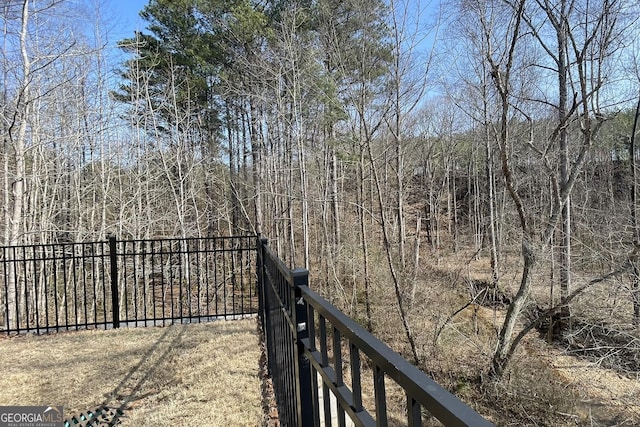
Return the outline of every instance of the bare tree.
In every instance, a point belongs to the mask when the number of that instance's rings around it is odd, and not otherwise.
[[[520,225],[522,266],[520,283],[509,307],[500,333],[491,368],[493,374],[501,376],[523,336],[522,331],[513,337],[521,314],[530,298],[532,278],[538,259],[554,241],[558,224],[562,241],[560,267],[561,300],[557,307],[550,301],[554,313],[560,311],[565,318],[569,317],[569,301],[576,297],[571,288],[571,217],[570,196],[595,137],[603,122],[602,105],[604,101],[603,90],[607,77],[607,65],[618,46],[622,29],[624,4],[616,1],[585,2],[578,0],[540,0],[535,2],[515,1],[464,1],[459,4],[462,14],[476,24],[467,30],[473,50],[484,59],[476,68],[480,81],[478,87],[484,101],[483,113],[475,120],[487,126],[487,137],[495,138],[504,185],[513,204]],[[529,151],[539,159],[551,181],[550,203],[542,219],[537,217],[530,192],[525,198],[522,183],[524,176],[516,166],[519,153],[516,149],[518,140],[524,140]],[[537,139],[535,123],[546,120],[545,109],[554,112],[555,123],[546,140]],[[574,143],[569,134],[576,128],[581,137]],[[551,93],[546,90],[546,84],[555,80],[555,88]],[[488,144],[486,155],[488,162],[492,154]],[[490,76],[491,86],[487,86],[485,76]],[[544,81],[545,85],[534,84],[536,80]]]
[[[636,164],[636,138],[638,130],[638,123],[640,119],[640,98],[639,96],[635,111],[632,129],[629,141],[630,163],[632,181],[631,198],[631,213],[633,236],[633,241],[634,249],[632,257],[633,279],[632,291],[633,309],[633,322],[636,326],[640,325],[640,273],[637,262],[637,254],[640,249],[640,227],[638,221],[638,188]]]
[[[567,314],[570,297],[575,294],[570,291],[571,232],[570,196],[587,154],[602,123],[603,115],[600,110],[600,93],[605,82],[606,62],[616,48],[621,29],[617,23],[622,5],[616,1],[604,0],[598,4],[560,0],[559,2],[537,1],[534,8],[522,1],[511,2],[513,25],[503,56],[496,56],[489,37],[491,27],[487,26],[487,47],[486,58],[491,68],[491,73],[502,109],[498,142],[504,179],[519,216],[523,233],[522,252],[524,264],[521,283],[506,316],[492,364],[492,370],[497,376],[502,373],[523,335],[512,338],[512,334],[521,311],[530,294],[531,276],[537,252],[552,243],[557,222],[562,218],[562,231],[561,294],[560,309]],[[540,149],[530,137],[528,144],[542,159],[552,179],[553,201],[546,224],[540,231],[541,249],[535,242],[536,231],[532,226],[527,209],[513,182],[513,169],[510,165],[507,145],[510,140],[509,129],[509,114],[512,103],[512,74],[517,45],[521,39],[521,32],[524,25],[551,61],[551,66],[541,62],[540,67],[551,72],[558,80],[558,102],[551,104],[557,114],[557,123],[548,141]],[[570,159],[568,128],[573,122],[579,126],[582,138],[574,156]],[[555,145],[558,153],[558,165],[554,167],[548,155]],[[542,29],[548,24],[556,37],[550,39]],[[537,101],[549,105],[549,96]],[[519,111],[531,123],[530,118],[520,107]],[[568,99],[571,92],[573,100]]]
[[[639,131],[640,111],[640,95],[636,95],[638,99],[636,104],[631,133],[628,139],[629,145],[629,155],[632,186],[630,193],[631,213],[631,218],[633,238],[632,238],[634,249],[631,257],[633,273],[632,295],[633,307],[633,322],[636,326],[640,326],[640,272],[638,268],[638,261],[637,256],[640,249],[640,227],[638,215],[638,183],[636,159],[636,139]],[[633,57],[633,73],[637,79],[637,83],[640,83],[640,71],[638,62],[638,58]]]

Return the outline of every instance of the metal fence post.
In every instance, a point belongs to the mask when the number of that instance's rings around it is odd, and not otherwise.
[[[266,325],[265,321],[267,313],[265,307],[266,300],[265,285],[265,248],[268,243],[268,239],[258,236],[257,240],[256,270],[258,293],[258,309],[259,317],[263,330],[266,336]]]
[[[273,359],[272,354],[274,343],[272,337],[271,316],[270,309],[269,292],[272,285],[267,279],[266,273],[267,265],[267,249],[268,239],[264,238],[258,237],[258,242],[257,251],[258,251],[257,260],[258,266],[257,277],[259,297],[259,322],[261,323],[267,356],[267,367],[271,375],[274,375],[275,362]]]
[[[295,375],[297,379],[297,394],[296,399],[298,426],[310,426],[314,425],[313,409],[314,405],[313,398],[313,382],[311,376],[311,367],[310,362],[304,352],[304,345],[302,340],[307,339],[309,335],[308,328],[308,317],[306,304],[299,286],[308,286],[308,281],[309,271],[305,269],[296,269],[292,271],[293,284],[292,295],[292,313],[294,328],[296,350],[295,365]]]
[[[112,319],[114,328],[120,328],[119,309],[118,280],[117,255],[117,242],[115,236],[109,236],[109,244],[110,252],[109,257],[110,263],[111,285],[112,309]]]

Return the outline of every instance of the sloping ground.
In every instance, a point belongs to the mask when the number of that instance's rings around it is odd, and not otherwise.
[[[263,423],[259,369],[260,349],[255,319],[198,324],[102,331],[86,331],[45,336],[30,336],[0,339],[0,405],[63,405],[66,419],[83,414],[100,412],[102,408],[111,408],[113,413],[122,413],[121,420],[123,426],[166,426],[189,425],[226,426],[257,426]]]
[[[540,335],[534,331],[525,337],[503,382],[496,387],[498,396],[493,396],[494,401],[500,401],[503,406],[513,411],[511,415],[521,420],[519,425],[570,426],[637,426],[640,419],[640,381],[629,373],[626,377],[602,362],[571,354],[569,350],[562,350],[557,343],[549,343]],[[495,312],[482,306],[477,313],[489,324]],[[502,322],[504,313],[500,311],[498,323]],[[530,422],[523,422],[528,416]]]
[[[594,420],[599,421],[599,425],[622,426],[628,426],[635,425],[640,416],[640,381],[622,375],[611,369],[601,367],[596,363],[580,358],[564,354],[561,350],[547,348],[548,355],[544,357],[562,380],[568,384],[574,384],[582,390],[583,394],[576,404],[575,414],[568,414],[578,422],[582,420]]]

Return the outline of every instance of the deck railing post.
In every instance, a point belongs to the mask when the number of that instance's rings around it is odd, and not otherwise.
[[[305,269],[296,269],[292,271],[293,284],[292,293],[292,302],[295,306],[291,309],[293,320],[296,347],[295,368],[295,374],[297,381],[297,394],[296,399],[298,426],[310,426],[314,425],[313,414],[313,384],[311,374],[311,367],[310,362],[305,354],[303,340],[307,339],[309,335],[308,328],[308,311],[299,286],[308,286],[308,280],[309,272]]]
[[[109,247],[110,251],[109,256],[110,263],[111,285],[112,313],[112,318],[113,328],[116,329],[120,327],[119,310],[118,278],[117,255],[117,241],[115,236],[109,236]]]

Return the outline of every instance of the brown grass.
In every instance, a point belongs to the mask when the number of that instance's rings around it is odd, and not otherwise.
[[[258,375],[259,346],[255,319],[188,325],[178,325],[162,328],[144,328],[101,331],[87,331],[45,336],[28,336],[0,340],[0,368],[3,374],[0,378],[0,405],[64,405],[66,419],[104,406],[123,409],[122,426],[137,426],[149,425],[160,426],[189,425],[230,426],[256,426],[261,424],[263,416],[261,406],[260,381]]]

